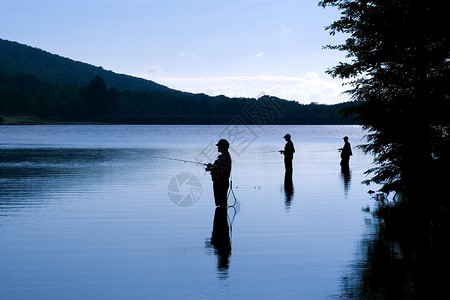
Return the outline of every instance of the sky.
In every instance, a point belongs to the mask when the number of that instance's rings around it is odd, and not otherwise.
[[[269,95],[306,104],[313,102],[331,104],[349,101],[349,96],[343,93],[349,86],[343,86],[343,80],[331,78],[325,71],[345,60],[345,53],[334,50],[322,49],[326,44],[343,44],[344,36],[331,36],[324,28],[340,18],[340,13],[334,8],[319,8],[317,0],[46,0],[0,0],[0,38],[36,47],[55,54],[91,64],[119,73],[145,78],[175,89],[189,92],[252,98]]]

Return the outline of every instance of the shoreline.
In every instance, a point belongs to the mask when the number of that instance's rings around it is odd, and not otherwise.
[[[256,119],[243,116],[223,116],[213,117],[191,116],[146,117],[100,117],[92,121],[73,121],[54,119],[41,119],[35,116],[25,116],[3,116],[3,121],[0,125],[10,126],[25,125],[116,125],[232,125],[232,124],[241,126],[254,125],[360,125],[360,123],[352,120],[339,117],[290,117],[270,118],[256,120]]]

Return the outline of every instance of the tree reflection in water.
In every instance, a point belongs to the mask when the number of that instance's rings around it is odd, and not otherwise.
[[[350,273],[342,279],[342,290],[341,299],[450,299],[449,249],[450,235],[448,215],[448,210],[441,209],[432,213],[426,212],[413,212],[409,211],[405,214],[405,208],[401,206],[391,207],[381,205],[377,211],[377,215],[373,217],[372,233],[360,242],[359,257],[352,264]]]

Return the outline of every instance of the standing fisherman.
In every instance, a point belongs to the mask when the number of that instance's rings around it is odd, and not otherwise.
[[[343,148],[341,148],[337,149],[341,151],[341,160],[340,165],[344,167],[348,166],[349,164],[349,160],[351,155],[352,157],[352,152],[350,143],[348,141],[348,137],[346,136],[342,139],[344,139],[344,144]]]
[[[213,183],[213,187],[215,202],[216,206],[226,207],[227,203],[227,193],[229,186],[229,178],[230,178],[232,162],[230,154],[228,151],[230,143],[225,139],[220,139],[216,145],[220,154],[213,164],[209,163],[208,164],[205,170],[211,172],[211,176]]]
[[[292,141],[291,140],[291,135],[287,133],[284,137],[285,141],[286,139],[286,143],[284,149],[285,150],[280,150],[279,152],[284,155],[284,159],[286,175],[288,175],[288,174],[292,176],[293,169],[292,165],[293,155],[295,152],[294,146]]]

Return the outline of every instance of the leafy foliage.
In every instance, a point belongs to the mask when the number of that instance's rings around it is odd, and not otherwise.
[[[410,195],[419,194],[418,187],[423,186],[427,178],[434,182],[444,174],[443,170],[449,166],[450,100],[450,86],[448,82],[450,75],[450,26],[446,14],[446,1],[438,0],[421,1],[409,0],[325,0],[318,2],[322,7],[334,6],[341,10],[341,18],[330,25],[327,29],[333,34],[340,32],[349,35],[344,44],[326,47],[348,52],[347,60],[328,70],[333,77],[352,78],[352,89],[348,91],[354,99],[362,101],[361,105],[352,111],[359,113],[359,119],[365,128],[371,131],[368,137],[370,143],[363,147],[365,151],[376,155],[377,167],[367,172],[376,174],[371,181],[385,184],[386,190],[403,186],[408,190]],[[429,174],[438,174],[430,178]]]

